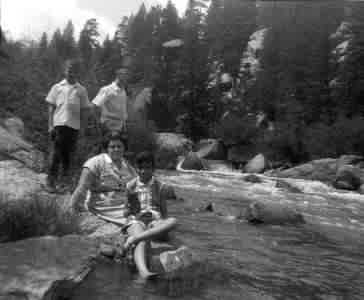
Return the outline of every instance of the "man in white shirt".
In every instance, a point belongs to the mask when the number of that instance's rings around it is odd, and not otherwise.
[[[63,175],[67,177],[70,165],[71,154],[75,147],[77,140],[78,134],[81,128],[81,122],[84,109],[93,107],[89,101],[87,91],[78,81],[80,70],[80,62],[73,60],[68,60],[65,65],[65,79],[54,85],[52,87],[45,100],[49,104],[48,113],[48,130],[53,142],[51,152],[50,164],[47,181],[47,187],[50,192],[56,192],[56,183],[60,167],[62,164]]]
[[[126,122],[128,118],[127,104],[128,100],[128,95],[126,86],[128,80],[130,76],[129,70],[125,67],[117,70],[115,75],[115,80],[110,84],[101,88],[96,96],[91,102],[98,107],[100,112],[100,121],[103,131],[103,133],[115,131],[124,132],[126,131]]]

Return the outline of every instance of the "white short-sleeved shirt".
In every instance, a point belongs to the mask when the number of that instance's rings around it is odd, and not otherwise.
[[[100,122],[104,124],[111,130],[121,130],[125,123],[128,117],[127,108],[127,96],[126,91],[118,86],[116,82],[114,82],[109,85],[103,87],[92,101],[95,105],[101,108],[101,118]]]
[[[78,83],[73,84],[69,84],[66,79],[65,79],[60,82],[52,86],[52,87],[46,98],[46,102],[55,106],[56,108],[53,117],[53,126],[67,126],[77,130],[81,129],[80,128],[80,114],[82,108],[86,108],[91,106],[86,89],[82,85]]]
[[[120,183],[126,184],[127,182],[136,177],[136,170],[124,160],[123,160],[121,169],[114,163],[108,154],[102,153],[87,160],[83,167],[88,169],[96,176],[96,189],[103,184],[116,186]],[[91,211],[103,217],[116,219],[125,217],[126,212],[126,192],[124,191],[119,192],[115,191],[104,193],[97,193],[89,190],[86,201],[86,207]]]

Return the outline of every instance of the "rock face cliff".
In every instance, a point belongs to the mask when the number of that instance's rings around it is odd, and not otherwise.
[[[21,127],[22,121],[19,119],[10,118],[12,119],[1,120],[0,125],[0,193],[5,194],[12,199],[22,199],[27,195],[36,193],[40,191],[42,182],[43,184],[45,179],[45,174],[39,172],[45,168],[45,155],[22,137],[22,133],[25,129]]]

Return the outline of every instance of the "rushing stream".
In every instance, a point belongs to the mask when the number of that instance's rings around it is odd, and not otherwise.
[[[89,299],[89,300],[150,299],[303,299],[345,300],[364,299],[364,196],[352,193],[341,193],[321,183],[301,180],[290,180],[305,193],[290,193],[274,187],[275,179],[266,177],[263,183],[255,183],[244,182],[241,175],[228,175],[165,172],[158,174],[162,180],[174,186],[180,199],[169,203],[169,214],[177,217],[180,224],[175,233],[175,237],[191,248],[198,258],[197,262],[188,269],[173,278],[164,277],[153,282],[141,283],[135,273],[130,272],[126,265],[107,261],[100,261],[96,268],[75,292],[72,300]],[[243,213],[249,203],[257,199],[278,201],[295,208],[304,214],[307,224],[299,226],[250,225],[246,221],[230,217]],[[202,211],[198,208],[214,202],[217,213]]]

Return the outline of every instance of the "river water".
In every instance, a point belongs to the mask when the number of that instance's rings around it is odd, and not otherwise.
[[[155,281],[144,283],[122,263],[118,264],[110,261],[100,261],[96,268],[76,290],[71,300],[132,299],[285,299],[355,300],[364,299],[364,196],[353,193],[345,193],[337,191],[319,182],[289,179],[290,183],[300,188],[305,193],[291,193],[275,187],[276,178],[263,177],[263,183],[251,183],[243,181],[243,175],[164,172],[159,174],[160,179],[174,186],[180,199],[169,202],[169,214],[178,218],[179,225],[174,234],[175,239],[190,247],[194,253],[196,261],[191,267],[171,277],[167,275]],[[308,223],[298,226],[259,225],[254,226],[233,217],[243,214],[248,204],[257,199],[281,202],[302,212]],[[215,212],[207,212],[200,209],[210,203],[214,204]]]

